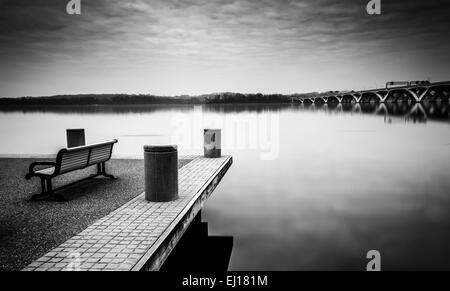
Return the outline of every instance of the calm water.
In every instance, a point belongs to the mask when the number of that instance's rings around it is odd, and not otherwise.
[[[148,143],[178,143],[180,155],[202,153],[202,128],[222,128],[224,153],[233,155],[233,165],[203,210],[203,219],[209,222],[210,234],[234,235],[234,246],[230,264],[230,270],[364,270],[367,262],[366,252],[373,249],[381,252],[382,269],[450,269],[450,124],[447,104],[418,106],[404,104],[381,107],[374,105],[305,107],[301,105],[251,105],[156,107],[123,107],[109,108],[99,107],[62,109],[4,110],[0,112],[0,155],[21,155],[52,154],[65,145],[65,128],[85,128],[88,143],[115,138],[120,139],[114,153],[118,157],[142,156],[142,145]]]

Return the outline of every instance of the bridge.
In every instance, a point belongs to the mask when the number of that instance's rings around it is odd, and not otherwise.
[[[388,82],[385,88],[360,91],[358,92],[353,91],[322,94],[310,97],[292,97],[292,102],[311,103],[384,103],[407,102],[417,103],[428,102],[449,102],[450,92],[450,81],[432,83],[426,82],[401,82],[402,86],[388,87],[391,85],[397,85],[399,82]]]

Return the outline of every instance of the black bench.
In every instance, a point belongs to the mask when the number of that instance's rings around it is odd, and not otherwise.
[[[41,180],[42,193],[31,196],[31,201],[45,196],[49,196],[58,200],[65,200],[61,195],[55,194],[55,191],[68,187],[76,183],[102,175],[111,179],[115,178],[114,176],[106,173],[105,162],[110,160],[114,143],[118,143],[117,139],[112,141],[64,149],[61,149],[58,153],[55,162],[35,162],[30,165],[29,170],[25,177],[28,180],[35,176],[39,177]],[[52,178],[70,172],[86,168],[97,164],[97,173],[81,180],[69,184],[56,189],[52,189]],[[39,170],[35,170],[35,166],[52,166]]]

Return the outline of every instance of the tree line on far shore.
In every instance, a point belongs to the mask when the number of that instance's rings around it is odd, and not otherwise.
[[[301,97],[312,96],[318,93],[296,94],[289,95],[277,94],[264,94],[258,93],[254,94],[228,93],[219,93],[196,96],[186,96],[188,95],[170,97],[166,96],[159,96],[142,94],[138,95],[124,94],[91,94],[69,95],[59,95],[43,97],[0,98],[0,105],[7,105],[20,106],[33,105],[37,106],[48,105],[138,105],[165,104],[215,104],[238,103],[290,103],[294,97]]]

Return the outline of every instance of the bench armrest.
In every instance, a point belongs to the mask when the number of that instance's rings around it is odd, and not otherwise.
[[[34,168],[36,166],[44,166],[46,165],[51,166],[55,166],[56,168],[56,163],[54,162],[33,162],[29,167],[29,173],[27,173],[25,177],[26,179],[30,179],[34,174],[35,173]]]

